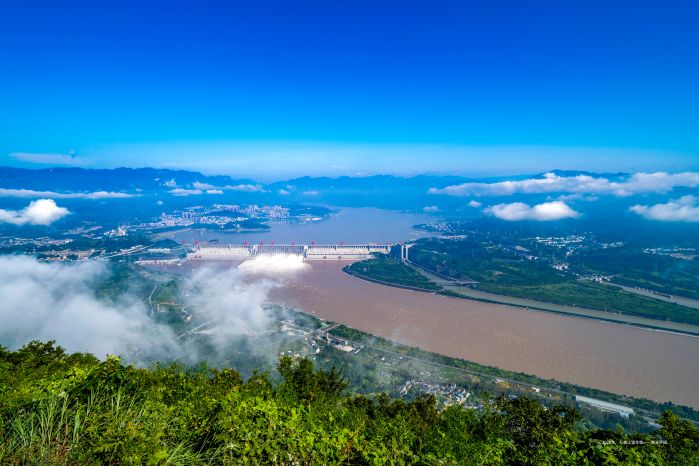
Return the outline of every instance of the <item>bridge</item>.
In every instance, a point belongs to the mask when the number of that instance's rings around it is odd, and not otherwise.
[[[356,260],[367,259],[376,254],[389,254],[393,245],[365,244],[354,245],[334,244],[327,245],[287,244],[257,244],[253,245],[217,244],[197,244],[187,254],[187,260],[245,260],[261,255],[296,255],[301,256],[306,260]]]

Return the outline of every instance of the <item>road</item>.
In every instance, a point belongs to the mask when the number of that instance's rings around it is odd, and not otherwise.
[[[580,317],[588,318],[664,331],[680,333],[699,337],[699,326],[688,324],[634,316],[579,307],[544,302],[523,298],[513,297],[486,292],[469,287],[458,281],[450,281],[441,276],[436,275],[417,265],[405,259],[405,263],[442,288],[465,298],[523,307],[534,310],[552,312]]]

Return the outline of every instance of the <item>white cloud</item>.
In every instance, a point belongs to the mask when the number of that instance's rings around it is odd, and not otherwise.
[[[230,191],[251,192],[266,192],[263,186],[256,184],[244,184],[234,185],[216,186],[208,183],[198,182],[192,182],[192,187],[199,190],[214,191],[213,194],[222,194],[218,191],[228,190]]]
[[[177,187],[177,184],[174,178],[164,182],[163,185],[166,187],[174,188]]]
[[[469,206],[475,208],[480,208],[482,205],[482,203],[474,200],[472,200],[468,202],[468,204]]]
[[[73,199],[104,199],[127,198],[137,197],[139,195],[120,192],[97,191],[95,192],[71,192],[65,193],[50,191],[38,191],[26,189],[14,189],[0,188],[0,197],[31,198],[38,198],[43,197],[48,198]]]
[[[310,191],[305,191],[301,194],[308,196],[316,196],[320,194],[319,191],[313,190],[308,190]]]
[[[161,206],[165,203],[161,200],[157,200],[159,201],[156,201],[156,205]]]
[[[430,213],[440,212],[441,209],[437,206],[433,206],[435,205],[431,206],[427,206],[423,207],[423,212]]]
[[[223,190],[220,188],[203,188],[199,187],[194,189],[175,188],[168,191],[171,195],[183,197],[185,196],[206,194],[217,195],[223,194]],[[199,184],[200,186],[203,184]]]
[[[290,193],[291,192],[285,189],[279,189],[278,192],[278,194],[283,195],[289,195]]]
[[[236,268],[225,268],[205,266],[196,270],[184,283],[184,301],[190,309],[206,316],[207,320],[214,318],[218,320],[216,332],[209,334],[215,344],[223,346],[229,342],[231,333],[242,334],[267,330],[272,320],[270,312],[263,307],[268,298],[269,291],[280,285],[277,281],[267,278],[261,278],[253,281],[246,279],[246,273]]]
[[[534,220],[539,221],[547,221],[579,217],[580,213],[572,209],[565,203],[561,201],[552,201],[531,206],[525,203],[518,202],[506,204],[499,204],[485,209],[484,212],[506,221]]]
[[[28,206],[18,211],[0,209],[0,222],[8,223],[19,226],[24,225],[38,225],[47,226],[71,213],[67,208],[57,206],[54,200],[50,199],[39,199],[31,202]]]
[[[621,181],[612,181],[606,178],[582,175],[563,177],[553,173],[547,173],[541,178],[537,178],[489,183],[473,182],[439,188],[430,188],[427,193],[434,194],[444,194],[454,196],[506,196],[518,193],[527,194],[554,193],[579,193],[610,194],[618,196],[625,196],[649,192],[660,193],[666,192],[678,187],[685,187],[694,188],[699,186],[699,173],[693,172],[687,172],[675,174],[669,174],[664,171],[654,173],[637,173]]]
[[[199,195],[204,193],[204,191],[200,189],[189,189],[179,188],[175,188],[168,191],[171,194],[176,196],[180,196]]]
[[[699,222],[699,200],[694,196],[688,195],[676,200],[671,200],[663,204],[656,204],[651,206],[645,205],[633,205],[629,210],[650,220],[667,221]]]
[[[101,357],[107,354],[121,354],[131,349],[141,348],[148,351],[165,346],[172,348],[178,344],[175,336],[169,328],[150,322],[145,305],[137,299],[125,297],[116,303],[98,299],[94,292],[94,284],[109,274],[105,264],[95,261],[66,264],[42,263],[28,256],[0,256],[0,275],[4,278],[0,283],[0,318],[4,324],[0,328],[0,343],[12,348],[20,346],[34,339],[46,341],[53,339],[70,351],[89,351]]]
[[[30,163],[46,165],[57,165],[80,166],[89,165],[90,161],[80,158],[79,158],[72,153],[68,154],[52,153],[38,153],[17,152],[8,154],[14,159]]]
[[[616,194],[621,196],[648,192],[661,193],[670,191],[676,187],[681,187],[694,188],[699,186],[699,173],[693,172],[687,172],[675,174],[669,174],[665,172],[657,172],[655,173],[638,173],[633,175],[626,183],[622,183],[615,191]]]
[[[573,194],[568,194],[560,195],[555,199],[566,202],[569,201],[582,201],[593,202],[599,200],[599,197],[595,195],[587,195],[580,193],[575,193]],[[554,199],[550,196],[547,196],[547,200]]]
[[[228,185],[223,187],[222,189],[229,190],[247,192],[266,192],[262,185],[256,184],[255,185],[249,184],[240,184],[238,185],[232,185],[234,186]]]
[[[203,190],[212,189],[216,189],[216,186],[206,183],[196,181],[192,183],[193,188]]]

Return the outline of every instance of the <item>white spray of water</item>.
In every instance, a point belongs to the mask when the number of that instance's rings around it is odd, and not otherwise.
[[[285,275],[303,270],[309,266],[304,262],[303,257],[299,255],[289,254],[264,254],[244,262],[239,265],[238,269],[248,274],[255,274],[271,276]]]
[[[210,321],[215,328],[220,330],[213,335],[231,333],[236,334],[256,333],[267,329],[273,319],[270,313],[264,306],[269,292],[278,283],[268,280],[244,280],[244,275],[240,270],[233,268],[216,268],[204,267],[195,271],[193,275],[187,279],[184,285],[184,302],[192,309],[196,309],[201,321]],[[222,341],[213,341],[214,344],[226,344]]]

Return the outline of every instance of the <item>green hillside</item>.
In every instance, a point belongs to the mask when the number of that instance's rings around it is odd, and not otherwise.
[[[547,410],[531,398],[495,399],[479,411],[452,405],[440,410],[432,396],[422,396],[409,403],[380,395],[370,397],[348,394],[346,381],[338,371],[316,371],[308,359],[281,358],[273,374],[256,373],[245,382],[234,369],[214,370],[203,365],[193,370],[177,364],[136,369],[112,357],[103,362],[88,354],[68,354],[51,343],[33,342],[15,352],[0,348],[0,464],[9,464],[351,464],[522,464],[551,465],[574,464],[696,464],[699,460],[699,430],[689,421],[682,421],[668,412],[659,421],[662,427],[653,434],[631,434],[602,430],[583,430],[579,413],[569,407],[555,406]]]

